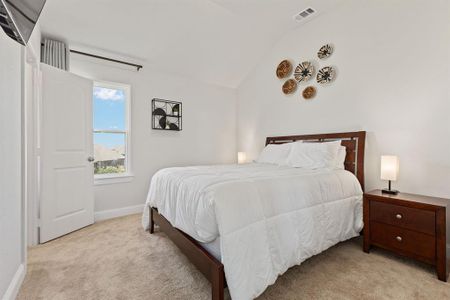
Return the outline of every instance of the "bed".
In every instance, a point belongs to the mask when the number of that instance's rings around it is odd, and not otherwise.
[[[212,299],[223,299],[223,289],[228,284],[232,299],[252,299],[259,295],[290,267],[296,265],[338,243],[358,235],[362,227],[362,192],[364,188],[364,157],[365,131],[355,132],[273,137],[266,138],[266,144],[280,144],[298,141],[319,142],[338,140],[345,148],[345,170],[305,169],[254,163],[239,165],[206,166],[163,169],[153,176],[142,223],[153,234],[155,223],[181,250],[212,283]]]

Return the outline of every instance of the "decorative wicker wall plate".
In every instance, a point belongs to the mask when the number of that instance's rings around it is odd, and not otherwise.
[[[283,84],[282,89],[283,93],[286,94],[291,94],[296,91],[297,86],[297,82],[293,79],[289,79]]]
[[[276,70],[276,76],[280,79],[287,77],[291,73],[292,69],[292,64],[287,60],[282,60],[284,61],[280,62]]]
[[[306,61],[301,63],[296,67],[294,74],[294,78],[299,82],[304,82],[310,79],[313,75],[314,71],[314,67],[310,62]]]
[[[302,93],[304,99],[310,99],[314,97],[316,93],[316,88],[312,86],[309,86],[305,88]]]
[[[322,46],[319,50],[317,54],[320,59],[324,59],[330,56],[333,52],[333,47],[329,44],[325,44],[327,45]]]
[[[330,82],[334,79],[335,75],[335,72],[333,68],[334,67],[328,66],[319,70],[316,77],[317,82],[321,84],[326,84]]]

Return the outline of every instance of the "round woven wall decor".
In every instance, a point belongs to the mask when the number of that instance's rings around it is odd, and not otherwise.
[[[308,80],[312,77],[314,72],[314,68],[312,64],[310,62],[306,61],[301,63],[296,67],[294,74],[294,78],[299,82],[303,82]]]
[[[333,49],[331,45],[329,44],[325,44],[327,45],[322,46],[319,50],[317,54],[320,59],[324,59],[328,57],[333,53]]]
[[[289,79],[283,84],[282,89],[283,93],[286,94],[291,94],[296,91],[297,86],[297,82],[293,79]]]
[[[276,70],[276,76],[280,79],[287,77],[291,73],[292,69],[292,64],[287,60],[282,60],[284,61],[280,62]]]
[[[334,67],[328,66],[319,70],[316,77],[317,82],[321,84],[325,84],[329,83],[333,80],[335,76],[335,72],[333,68]]]
[[[302,93],[304,99],[311,99],[315,96],[316,92],[316,88],[312,86],[309,86],[305,88]]]

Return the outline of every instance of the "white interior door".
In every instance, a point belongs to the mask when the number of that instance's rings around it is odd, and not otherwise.
[[[90,160],[93,155],[92,124],[92,100],[93,82],[89,80],[41,63],[42,77],[41,143],[40,158],[41,173],[40,214],[40,244],[91,224],[94,222],[93,176],[93,164]]]

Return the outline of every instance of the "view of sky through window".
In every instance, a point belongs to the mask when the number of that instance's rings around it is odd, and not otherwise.
[[[93,124],[94,130],[125,130],[125,94],[123,90],[117,89],[112,89],[101,87],[94,87],[93,97],[94,103],[93,107],[94,113],[94,120]],[[111,134],[109,135],[96,135],[94,142],[96,144],[101,144],[110,148],[116,146],[123,145],[123,136]]]
[[[126,122],[126,94],[124,90],[119,88],[108,88],[100,86],[95,86],[93,92],[93,103],[94,155],[95,159],[94,164],[94,174],[101,174],[121,173],[126,172],[125,162],[126,154],[127,133]]]

